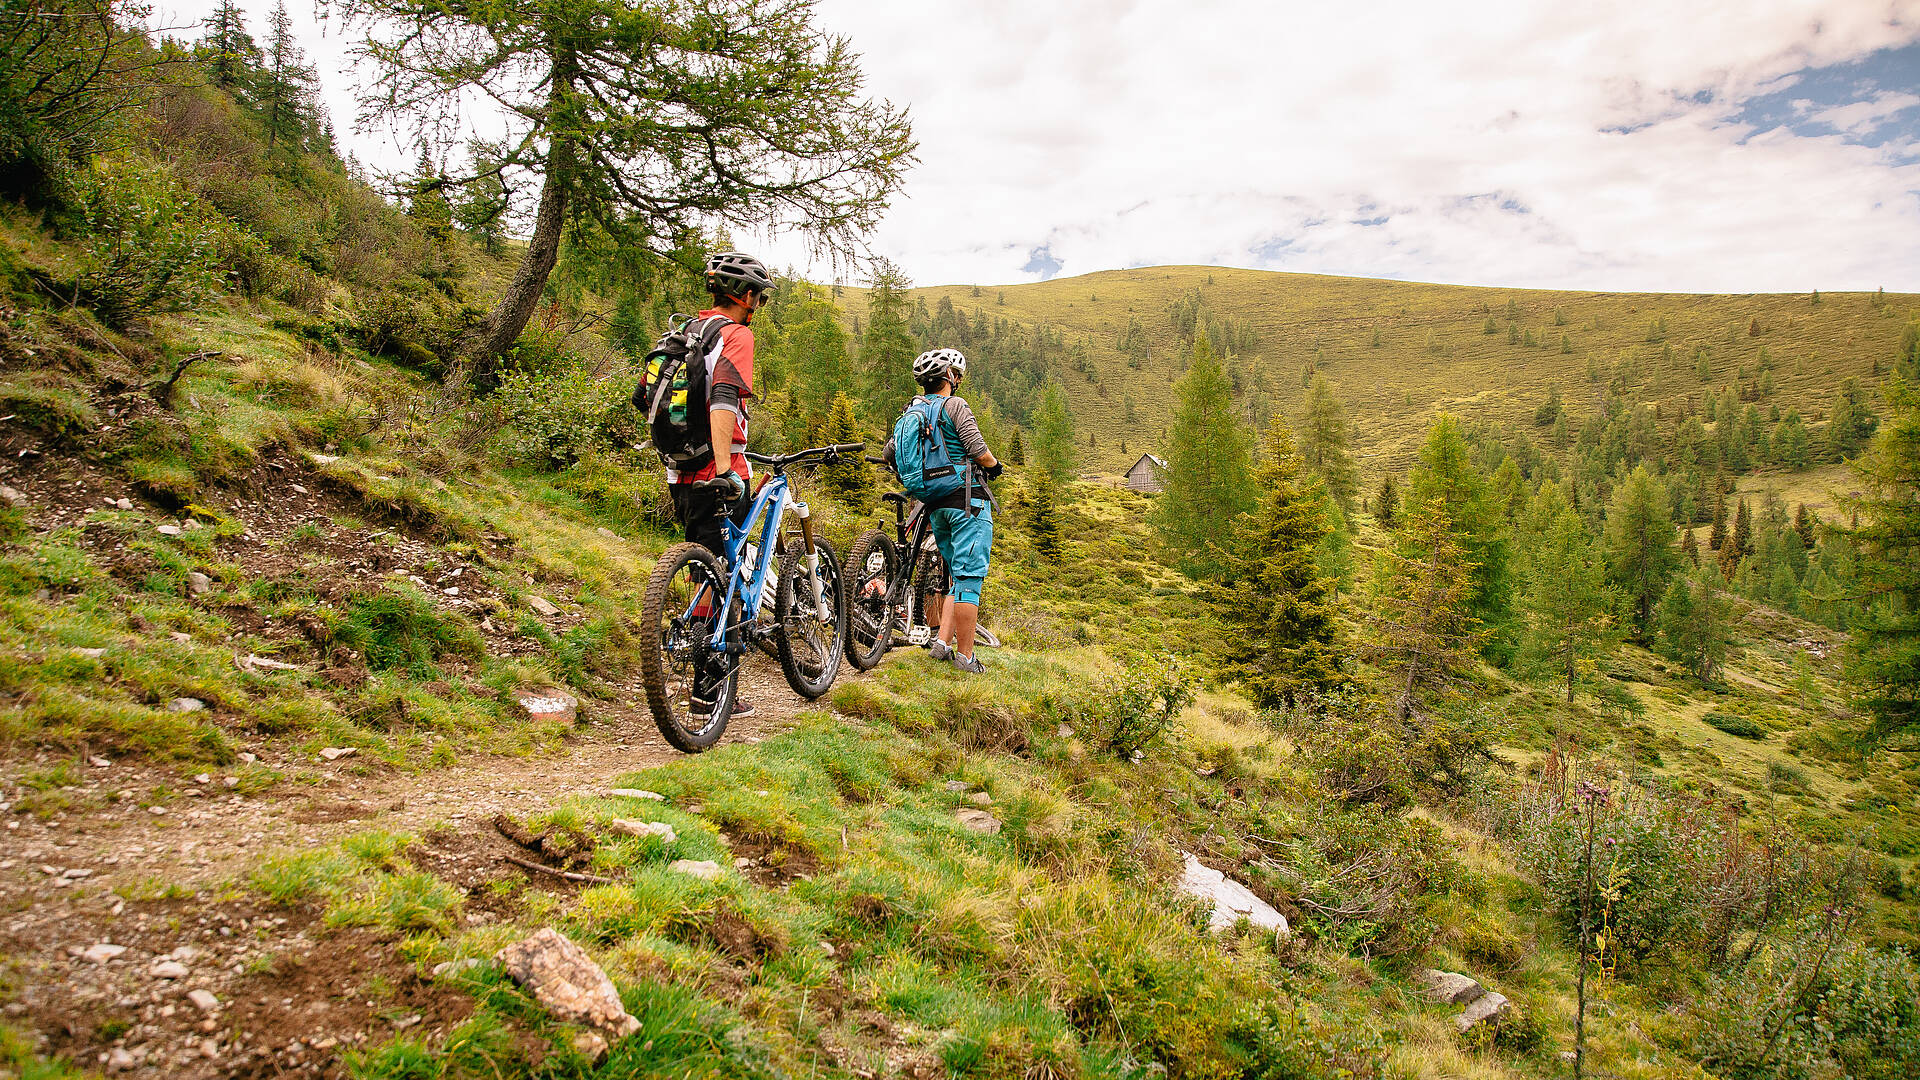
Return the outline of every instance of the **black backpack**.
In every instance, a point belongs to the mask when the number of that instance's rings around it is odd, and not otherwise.
[[[706,360],[725,325],[733,321],[721,314],[702,319],[676,313],[670,318],[668,328],[643,359],[643,375],[631,401],[645,416],[652,444],[665,462],[679,473],[699,470],[714,459],[708,420],[708,382]]]

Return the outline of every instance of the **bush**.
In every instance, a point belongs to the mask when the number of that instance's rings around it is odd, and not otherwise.
[[[1752,719],[1736,716],[1714,711],[1703,715],[1702,720],[1709,725],[1727,734],[1750,740],[1764,740],[1768,734],[1767,730]]]
[[[76,180],[74,207],[86,242],[78,284],[80,295],[110,325],[120,328],[157,313],[189,309],[218,291],[221,281],[217,263],[221,232],[193,195],[184,189],[165,166],[137,160],[102,162]]]
[[[1081,712],[1091,730],[1081,732],[1102,747],[1122,757],[1132,757],[1165,740],[1166,733],[1179,713],[1194,700],[1193,680],[1172,657],[1129,661],[1119,675],[1101,681],[1090,701],[1084,702]]]
[[[596,369],[583,358],[565,353],[553,356],[542,356],[539,364],[514,368],[502,375],[495,400],[501,416],[500,446],[515,460],[543,467],[566,465],[612,446],[615,431],[637,422],[630,401],[639,372],[626,362],[606,364]]]

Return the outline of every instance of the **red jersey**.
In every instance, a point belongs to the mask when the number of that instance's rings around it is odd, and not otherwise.
[[[751,478],[751,467],[743,455],[747,444],[749,416],[747,401],[753,398],[754,334],[748,326],[731,322],[721,328],[719,339],[705,360],[708,385],[708,411],[725,410],[734,414],[731,460],[733,471],[744,478]],[[717,472],[714,461],[690,474],[676,472],[669,465],[666,476],[667,482],[694,482],[712,478]],[[721,314],[717,309],[706,309],[697,315],[702,319]],[[715,462],[719,461],[720,451],[715,447]]]

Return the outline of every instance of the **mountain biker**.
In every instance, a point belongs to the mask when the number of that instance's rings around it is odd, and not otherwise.
[[[746,401],[753,398],[754,335],[750,327],[754,313],[764,305],[775,281],[763,262],[741,252],[720,252],[708,257],[704,282],[713,302],[696,316],[702,320],[718,317],[727,319],[711,352],[705,357],[709,443],[714,449],[694,472],[678,471],[669,463],[666,476],[675,513],[688,539],[719,555],[726,553],[721,513],[729,505],[735,525],[744,525],[751,505],[745,497],[752,472],[745,456],[749,416]],[[736,696],[730,716],[749,717],[755,710]],[[700,481],[719,480],[719,485],[695,487]],[[700,716],[702,702],[695,700],[691,711]]]
[[[931,527],[938,549],[948,568],[951,585],[929,650],[935,660],[949,660],[960,670],[979,674],[985,667],[972,655],[981,592],[988,570],[992,536],[992,499],[984,484],[969,483],[952,495],[932,501],[928,506]],[[954,393],[966,375],[966,357],[956,349],[938,348],[924,352],[913,362],[913,376],[928,398],[941,398],[940,419],[942,439],[956,465],[977,465],[988,480],[999,478],[1004,468],[987,446],[968,403]],[[893,466],[896,446],[890,438],[883,456]]]

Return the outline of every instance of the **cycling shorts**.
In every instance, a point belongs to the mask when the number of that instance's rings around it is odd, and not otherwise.
[[[931,511],[931,528],[940,553],[947,565],[951,584],[948,595],[960,602],[978,605],[989,565],[993,531],[990,505],[983,499],[975,498],[972,512],[959,508],[936,508]]]

